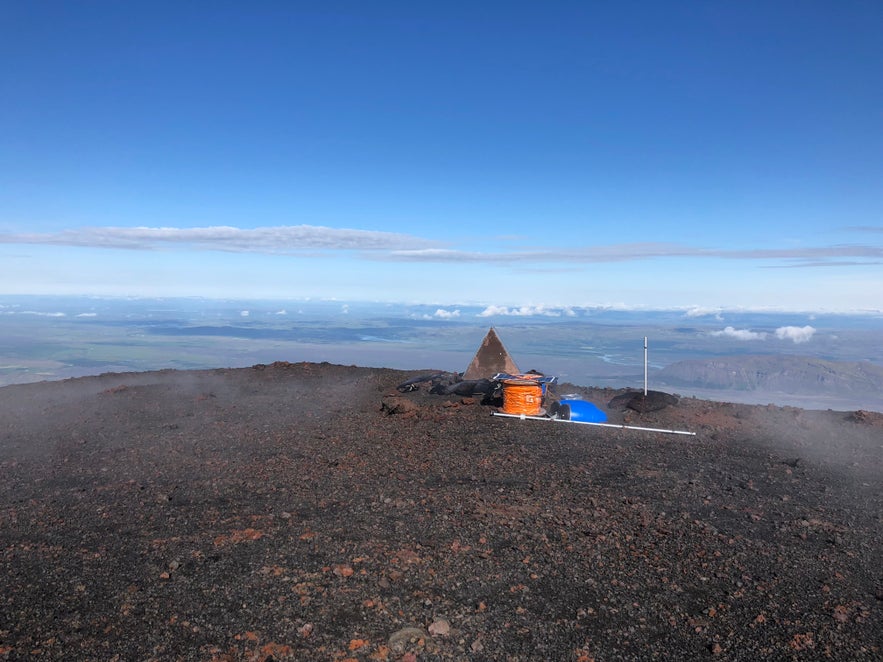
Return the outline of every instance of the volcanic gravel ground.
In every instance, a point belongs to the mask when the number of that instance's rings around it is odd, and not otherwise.
[[[610,412],[611,421],[697,432],[695,437],[490,416],[492,409],[471,399],[394,391],[411,373],[330,365],[281,363],[233,370],[123,374],[0,388],[0,659],[113,660],[412,660],[881,659],[883,647],[883,415],[866,412],[817,412],[688,400],[653,414]],[[617,392],[582,389],[583,396],[603,406]]]

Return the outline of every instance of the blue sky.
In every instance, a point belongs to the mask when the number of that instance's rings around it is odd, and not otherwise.
[[[6,0],[0,14],[0,293],[341,299],[510,306],[603,305],[642,308],[749,308],[840,311],[883,310],[883,4],[879,2],[381,2],[53,2]]]

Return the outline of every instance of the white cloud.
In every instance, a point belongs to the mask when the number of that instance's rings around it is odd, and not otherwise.
[[[576,315],[572,308],[568,307],[550,307],[542,305],[532,306],[527,305],[519,307],[509,308],[504,306],[490,305],[476,315],[479,317],[504,316],[545,316],[549,317],[572,316]]]
[[[546,262],[589,263],[629,261],[638,259],[667,256],[681,256],[693,254],[697,250],[673,244],[661,243],[633,243],[582,247],[573,249],[565,248],[537,251],[525,251],[492,253],[431,247],[416,249],[393,250],[389,255],[389,259],[402,261],[450,263],[454,262],[497,263],[528,263]]]
[[[744,341],[757,340],[762,340],[766,338],[766,334],[761,332],[756,332],[745,329],[736,329],[731,326],[727,326],[724,330],[711,332],[711,336],[726,337]]]
[[[477,314],[478,317],[488,317],[498,315],[505,315],[509,314],[509,309],[506,307],[494,305],[491,305],[486,307],[483,311]]]
[[[274,314],[276,315],[283,316],[287,315],[287,311],[285,309],[281,309]]]
[[[639,261],[669,258],[746,260],[773,262],[772,267],[818,267],[879,265],[883,256],[883,246],[871,244],[843,244],[797,248],[753,248],[737,250],[699,247],[665,242],[640,242],[570,247],[564,246],[543,250],[488,252],[451,248],[438,241],[403,233],[306,225],[250,228],[214,226],[194,228],[157,227],[90,227],[47,233],[0,233],[0,244],[39,244],[141,250],[152,250],[171,247],[243,253],[281,254],[335,251],[364,251],[368,258],[389,261],[429,263],[530,264],[584,264]],[[877,232],[878,228],[858,228],[868,233]]]
[[[60,317],[66,317],[66,313],[62,312],[46,312],[32,311],[28,310],[19,312],[18,314],[57,318]]]
[[[775,336],[780,339],[787,340],[791,340],[796,344],[808,342],[816,332],[816,329],[808,325],[803,327],[787,326],[777,328],[775,332]]]
[[[693,318],[711,316],[718,320],[722,320],[723,319],[720,308],[704,308],[699,306],[695,306],[686,311],[685,315],[689,318]]]
[[[433,317],[441,319],[449,319],[456,318],[460,316],[460,310],[458,309],[450,311],[443,309],[437,309],[434,314]]]
[[[240,311],[240,316],[243,317],[249,317],[250,315],[250,311],[248,310],[244,310]]]
[[[875,265],[883,256],[883,246],[863,244],[837,245],[794,249],[784,248],[763,248],[735,250],[697,247],[663,242],[643,242],[566,248],[562,247],[548,250],[492,253],[432,247],[414,249],[410,248],[392,251],[382,259],[413,262],[509,264],[520,263],[580,263],[584,264],[635,261],[662,258],[708,258],[742,260],[773,260],[781,262],[780,266],[801,267]],[[849,261],[843,258],[856,258]]]
[[[417,249],[435,246],[437,242],[414,236],[389,232],[304,225],[292,226],[266,227],[246,229],[224,226],[193,228],[153,227],[103,227],[68,230],[55,233],[20,233],[0,234],[0,243],[15,244],[42,244],[144,250],[176,245],[207,250],[274,254],[307,250],[386,250]]]
[[[76,317],[81,318],[92,318],[97,316],[97,313],[91,312],[93,313],[81,313],[77,315],[76,316]]]

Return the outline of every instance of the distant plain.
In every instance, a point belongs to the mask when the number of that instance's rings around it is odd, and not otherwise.
[[[655,380],[661,369],[681,361],[745,356],[810,357],[836,362],[865,362],[883,366],[883,348],[880,343],[883,314],[827,314],[733,311],[656,311],[582,307],[511,310],[469,306],[449,306],[323,301],[256,301],[193,299],[147,299],[0,296],[0,386],[116,372],[243,367],[261,363],[310,361],[419,371],[464,371],[489,327],[493,326],[521,370],[535,369],[577,385],[618,388],[644,386],[644,337],[648,338],[648,380],[651,388],[664,387]],[[883,409],[883,394],[876,392],[840,394],[807,388],[798,393],[735,389],[713,389],[680,385],[665,389],[680,395],[735,402],[797,406],[812,409]],[[782,328],[810,329],[805,338],[776,335]]]

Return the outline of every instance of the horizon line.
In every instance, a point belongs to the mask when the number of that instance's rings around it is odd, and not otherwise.
[[[224,301],[234,303],[279,302],[353,304],[365,304],[383,306],[393,305],[450,308],[461,307],[495,309],[480,317],[547,317],[566,316],[565,311],[602,311],[643,313],[662,312],[681,312],[690,317],[707,317],[727,313],[797,314],[874,316],[883,314],[883,309],[868,308],[858,309],[795,308],[764,306],[725,305],[715,306],[696,304],[682,304],[666,306],[655,306],[644,304],[606,303],[571,304],[549,303],[494,303],[482,301],[465,301],[455,302],[366,299],[310,296],[302,297],[262,296],[247,297],[239,296],[220,296],[200,294],[153,295],[131,294],[61,293],[10,293],[0,292],[0,297],[63,298],[78,299],[127,300],[187,300]]]

